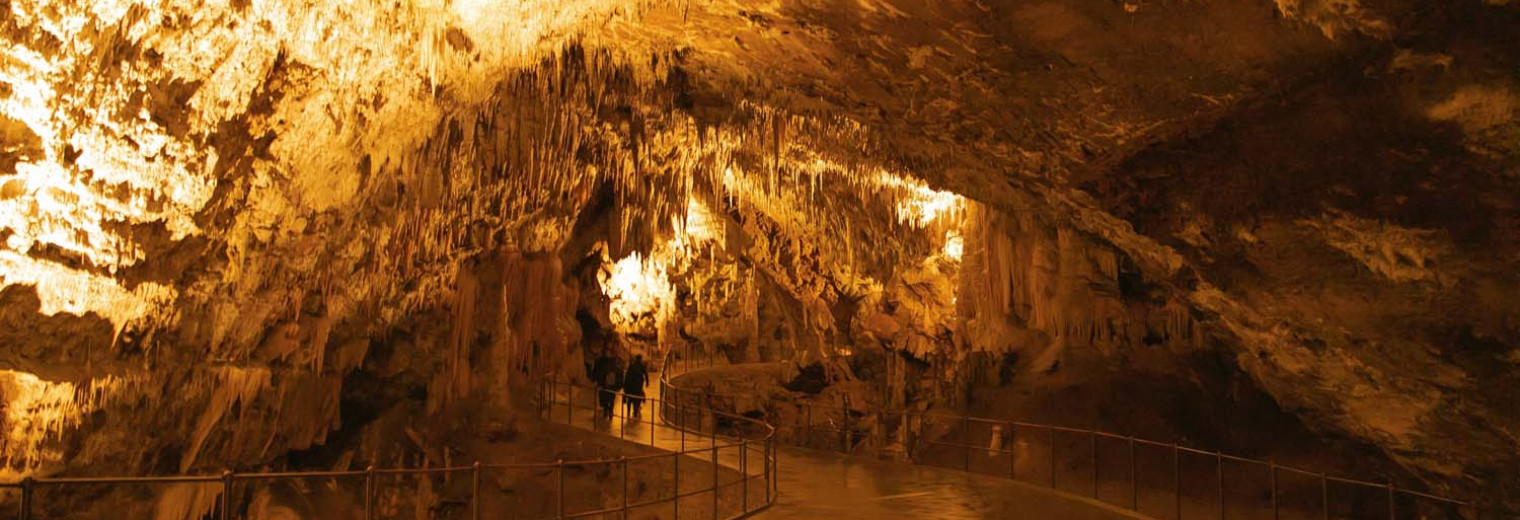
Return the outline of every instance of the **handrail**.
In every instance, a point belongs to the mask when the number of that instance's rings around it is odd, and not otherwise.
[[[702,395],[695,391],[676,386],[673,379],[692,369],[692,357],[683,356],[677,360],[671,359],[679,352],[689,352],[689,349],[672,348],[665,351],[661,360],[659,385],[662,398],[674,393],[678,409],[683,395]],[[775,444],[778,439],[778,427],[771,423],[744,416],[723,412],[725,416],[736,417],[747,421],[763,423],[767,429],[766,460],[769,477],[766,487],[767,503],[773,503],[780,493],[775,476],[779,455],[775,449]],[[715,353],[710,350],[706,354],[706,368],[713,368],[717,363]],[[677,409],[677,424],[684,420]],[[716,407],[706,406],[707,410],[717,413]],[[668,411],[663,405],[660,409],[662,414]],[[716,435],[717,425],[715,419],[713,427]]]
[[[220,484],[220,498],[215,510],[219,519],[228,520],[234,517],[230,498],[233,486],[240,481],[323,478],[364,478],[364,519],[373,519],[377,477],[383,475],[429,475],[470,472],[472,485],[470,501],[473,520],[482,518],[480,493],[481,473],[487,470],[504,470],[553,469],[558,481],[557,512],[552,518],[560,519],[588,517],[617,513],[627,514],[634,510],[663,503],[674,503],[673,507],[678,509],[680,499],[707,493],[713,494],[713,519],[719,518],[720,492],[727,487],[742,486],[742,501],[738,513],[724,518],[742,518],[767,508],[774,503],[775,472],[774,427],[763,421],[715,410],[707,410],[714,417],[725,416],[759,425],[764,435],[757,438],[731,437],[737,441],[719,445],[716,430],[710,436],[715,440],[710,447],[688,450],[617,458],[505,464],[476,462],[457,466],[378,468],[371,466],[363,470],[335,471],[238,472],[229,469],[215,475],[190,475],[99,477],[29,477],[20,481],[0,483],[0,488],[17,488],[21,491],[20,520],[32,520],[37,486],[57,486],[189,483]],[[567,511],[564,473],[567,469],[607,465],[622,466],[623,496],[621,505],[597,510],[571,513]],[[669,457],[675,468],[673,495],[633,504],[628,499],[628,467],[630,463]],[[705,453],[711,454],[714,466],[712,487],[683,493],[679,490],[679,457]],[[563,403],[556,400],[560,381],[545,380],[538,388],[540,405],[550,413],[556,405],[564,404],[572,414],[577,407],[574,402],[574,388],[586,388],[567,381],[562,384],[568,390]],[[740,478],[721,483],[718,456],[723,449],[738,449],[740,454]],[[768,492],[752,507],[749,497],[749,484],[757,478],[763,478]],[[762,473],[749,475],[748,462],[755,444],[761,448]],[[644,398],[652,407],[664,402],[658,398]],[[682,424],[679,430],[691,432]]]
[[[735,514],[722,518],[734,519],[746,517],[768,508],[774,503],[776,477],[774,440],[776,430],[771,424],[752,418],[703,407],[692,410],[679,402],[672,403],[662,395],[658,398],[638,396],[640,400],[649,406],[651,414],[660,413],[664,427],[680,431],[682,448],[665,453],[623,458],[628,461],[671,458],[673,470],[672,495],[615,508],[562,514],[561,518],[580,518],[633,510],[663,503],[671,503],[675,517],[679,517],[680,500],[710,493],[713,497],[713,519],[719,518],[722,489],[741,485],[739,510]],[[556,416],[555,406],[564,405],[566,421],[573,424],[575,409],[592,411],[594,425],[600,421],[596,404],[583,407],[575,404],[574,389],[581,388],[594,395],[610,394],[620,401],[629,397],[622,391],[615,392],[559,380],[557,376],[547,381],[549,387],[540,394],[547,396],[545,412],[551,420]],[[713,481],[707,487],[682,492],[679,485],[681,456],[708,455],[713,467]],[[719,475],[719,452],[731,449],[739,451],[739,478],[724,483]],[[761,432],[752,438],[739,435],[720,435],[717,430],[717,417],[746,422]],[[752,508],[750,502],[749,483],[761,478],[767,491]],[[747,465],[756,444],[759,448],[763,467],[759,474],[751,475]],[[712,440],[709,446],[685,449],[687,434]],[[618,433],[619,438],[627,438],[625,429],[631,416],[619,414],[625,409],[618,406],[613,413],[614,417],[622,419]],[[687,427],[684,418],[687,411],[696,411],[699,417],[697,430]],[[702,433],[700,418],[704,414],[714,418],[712,432]],[[673,421],[663,418],[667,409],[675,409],[680,415]],[[654,445],[656,421],[650,420],[650,444]],[[558,401],[560,385],[567,389],[564,401]]]
[[[1147,445],[1172,450],[1173,472],[1174,518],[1181,518],[1184,497],[1180,456],[1190,454],[1215,458],[1215,476],[1218,519],[1227,516],[1224,462],[1229,461],[1257,465],[1270,471],[1270,505],[1276,518],[1281,508],[1278,475],[1283,471],[1319,479],[1321,499],[1318,510],[1327,519],[1331,513],[1329,483],[1344,484],[1386,493],[1385,508],[1389,519],[1397,518],[1400,510],[1399,496],[1432,501],[1436,506],[1457,508],[1460,513],[1471,512],[1478,516],[1488,511],[1470,502],[1400,487],[1390,482],[1379,483],[1333,475],[1256,459],[1098,430],[1012,420],[986,418],[913,410],[858,410],[830,404],[827,411],[841,414],[841,424],[814,425],[812,419],[813,404],[792,403],[800,408],[799,417],[805,417],[806,425],[774,424],[778,431],[802,431],[805,435],[801,442],[811,447],[815,432],[840,435],[837,451],[853,453],[858,431],[850,427],[851,415],[876,418],[875,425],[885,429],[889,418],[902,417],[895,427],[897,433],[873,431],[865,433],[867,439],[874,439],[878,457],[882,454],[885,440],[901,435],[909,459],[917,464],[914,447],[920,444],[957,448],[965,451],[963,469],[971,473],[972,454],[986,451],[988,460],[996,455],[1018,456],[1018,451],[992,446],[993,442],[983,445],[914,437],[924,429],[925,421],[947,420],[960,423],[967,438],[972,435],[970,424],[988,425],[1004,441],[1013,439],[1018,428],[1045,432],[1050,446],[1051,466],[1046,486],[1056,490],[1057,463],[1056,434],[1090,436],[1090,449],[1082,460],[1092,462],[1091,498],[1139,512],[1139,486],[1135,455],[1136,445]],[[1130,487],[1127,503],[1118,504],[1099,497],[1099,438],[1129,443],[1128,464]],[[1017,480],[1014,461],[1010,459],[1008,473],[995,475]],[[795,442],[791,436],[777,436],[781,442]],[[722,393],[711,393],[716,398],[733,398]],[[1066,453],[1065,461],[1071,461],[1073,454]]]

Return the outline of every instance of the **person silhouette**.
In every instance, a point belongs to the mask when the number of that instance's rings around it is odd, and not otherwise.
[[[633,417],[639,417],[641,413],[641,406],[644,398],[648,380],[648,369],[641,356],[636,354],[630,363],[624,376],[622,389],[625,395],[625,401],[630,408]]]

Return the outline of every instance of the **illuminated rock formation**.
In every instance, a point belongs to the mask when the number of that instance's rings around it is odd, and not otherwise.
[[[1520,89],[1516,7],[1494,0],[1436,6],[1400,1],[1109,2],[794,2],[520,1],[310,2],[305,0],[11,1],[0,4],[0,138],[0,332],[7,474],[196,471],[264,464],[356,426],[341,419],[358,377],[425,393],[427,415],[474,407],[506,407],[536,375],[574,371],[611,340],[646,353],[694,342],[738,360],[824,360],[835,378],[872,380],[899,402],[917,385],[898,364],[910,358],[949,383],[968,380],[973,358],[1014,354],[1027,381],[1080,361],[1119,370],[1138,356],[1169,357],[1175,380],[1193,378],[1200,356],[1233,368],[1316,431],[1372,444],[1438,491],[1516,505],[1516,367],[1520,362],[1520,229]],[[922,391],[920,399],[960,400],[953,390]],[[851,374],[882,353],[882,372]]]

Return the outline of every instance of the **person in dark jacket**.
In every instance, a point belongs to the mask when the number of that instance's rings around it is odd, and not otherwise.
[[[644,398],[648,380],[648,370],[641,355],[635,355],[628,367],[623,380],[623,388],[626,403],[631,409],[632,417],[640,417],[641,407]]]
[[[605,349],[596,360],[593,366],[592,375],[598,388],[598,402],[601,408],[603,417],[610,420],[613,415],[617,394],[622,385],[622,371],[616,358],[610,356]]]

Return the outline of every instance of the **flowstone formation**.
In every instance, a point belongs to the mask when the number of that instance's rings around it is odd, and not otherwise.
[[[977,372],[1006,364],[1011,381],[1037,387],[1078,374],[1137,372],[1178,387],[1224,368],[1321,433],[1372,444],[1435,490],[1488,503],[1516,504],[1514,377],[1520,358],[1520,283],[1513,268],[1520,255],[1520,106],[1516,6],[1494,0],[1432,5],[1404,1],[1078,2],[618,2],[8,1],[0,4],[0,138],[0,327],[6,475],[203,472],[268,465],[366,426],[352,411],[416,397],[424,417],[511,407],[545,373],[576,374],[604,345],[654,354],[691,344],[743,361],[820,362],[835,380],[875,384],[882,405],[965,402]],[[388,462],[379,453],[357,453],[352,463]]]

